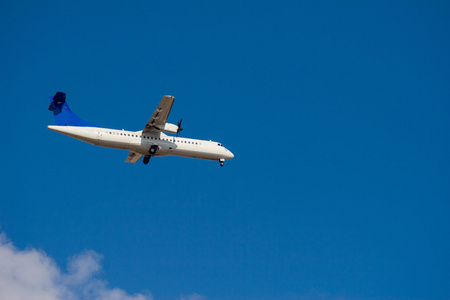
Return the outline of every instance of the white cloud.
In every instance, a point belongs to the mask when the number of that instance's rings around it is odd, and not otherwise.
[[[183,295],[180,299],[181,300],[203,300],[207,299],[203,296],[195,293],[189,296],[184,297]]]
[[[45,252],[35,249],[31,249],[21,250],[16,248],[6,237],[5,233],[0,233],[0,299],[19,300],[25,299],[30,300],[60,300],[58,299],[71,300],[85,299],[94,300],[153,300],[152,294],[138,294],[130,295],[121,289],[109,287],[107,281],[99,279],[95,276],[101,269],[100,263],[102,256],[94,251],[86,251],[70,259],[67,272],[62,271],[51,258],[47,256]]]

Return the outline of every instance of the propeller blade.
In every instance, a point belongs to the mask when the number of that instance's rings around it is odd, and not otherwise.
[[[179,132],[183,130],[183,128],[181,128],[181,124],[183,119],[181,117],[181,119],[178,123],[177,125],[178,129],[177,130],[176,137],[178,137]]]

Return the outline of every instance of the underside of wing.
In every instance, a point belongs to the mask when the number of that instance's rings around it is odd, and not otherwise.
[[[135,163],[144,155],[134,152],[131,151],[127,157],[125,161],[126,162],[131,163]]]
[[[172,107],[175,98],[172,96],[164,96],[156,109],[147,123],[144,129],[143,128],[143,133],[152,133],[156,131],[160,131],[163,130],[166,123]]]

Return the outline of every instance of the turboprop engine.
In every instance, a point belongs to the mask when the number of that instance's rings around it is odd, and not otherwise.
[[[169,123],[166,123],[163,128],[159,127],[159,129],[165,132],[171,133],[175,133],[178,137],[179,132],[183,130],[183,128],[181,128],[182,118],[178,123],[177,125]]]
[[[158,126],[162,131],[170,133],[176,133],[174,134],[178,133],[178,131],[179,127],[177,125],[169,123],[166,123],[164,127]]]

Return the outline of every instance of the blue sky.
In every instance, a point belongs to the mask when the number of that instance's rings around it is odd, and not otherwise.
[[[72,296],[86,299],[87,282],[100,282],[98,292],[89,295],[94,300],[120,289],[123,300],[129,296],[168,299],[450,299],[449,141],[450,77],[450,4],[444,1],[230,1],[61,1],[3,1],[0,10],[0,91],[1,158],[0,229],[3,234],[0,259],[0,270],[12,260],[45,275],[51,265],[49,284],[60,290],[69,289]],[[173,123],[183,118],[183,136],[220,141],[236,155],[221,168],[217,162],[171,157],[152,159],[149,165],[124,163],[126,151],[95,147],[48,130],[45,126],[55,124],[47,100],[58,91],[66,92],[70,108],[88,122],[109,128],[141,130],[164,94],[177,97],[169,119]],[[0,283],[10,282],[15,274],[4,270],[0,275]],[[30,288],[21,282],[14,282],[22,292]],[[36,254],[34,264],[20,258]],[[3,296],[11,299],[15,291],[5,290]],[[83,281],[69,281],[84,273]]]

